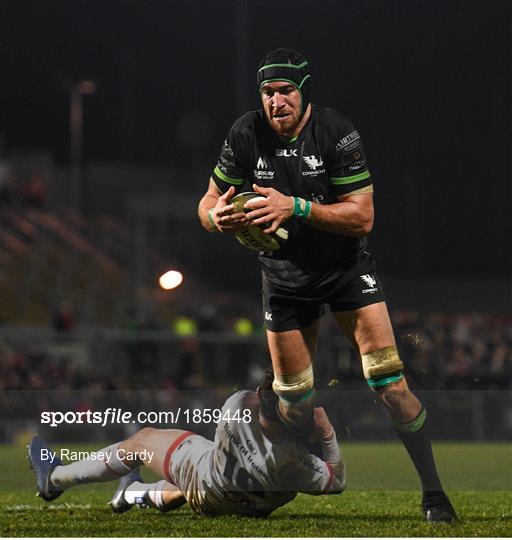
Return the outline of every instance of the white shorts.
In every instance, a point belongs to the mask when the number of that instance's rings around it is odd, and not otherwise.
[[[205,487],[203,482],[208,482],[211,466],[211,459],[214,446],[214,442],[192,432],[185,432],[175,441],[167,451],[164,462],[164,468],[168,480],[179,489],[184,495],[192,510],[205,515],[210,513],[205,501]]]

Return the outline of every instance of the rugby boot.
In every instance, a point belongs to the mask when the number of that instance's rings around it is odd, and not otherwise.
[[[121,478],[117,490],[108,504],[111,506],[113,512],[118,513],[123,513],[131,509],[133,505],[127,502],[125,498],[125,493],[131,484],[138,482],[142,483],[143,481],[142,477],[140,476],[138,468],[136,468]],[[141,501],[134,503],[140,507],[147,507],[145,501],[141,499]]]
[[[54,487],[50,480],[50,475],[57,466],[62,465],[61,461],[51,450],[42,437],[35,435],[27,446],[28,452],[28,458],[31,467],[35,474],[38,492],[36,494],[48,502],[53,500],[60,496],[64,490]]]
[[[458,521],[457,515],[453,507],[446,494],[442,491],[426,491],[423,493],[422,504],[422,508],[426,521],[430,523],[444,523]]]

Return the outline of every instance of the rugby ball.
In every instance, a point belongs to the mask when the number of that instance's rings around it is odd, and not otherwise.
[[[288,238],[288,231],[281,227],[274,233],[267,234],[262,231],[268,226],[264,224],[260,226],[255,225],[251,225],[234,233],[235,237],[243,246],[256,251],[277,251]],[[265,197],[255,192],[245,192],[237,195],[230,200],[233,205],[236,212],[249,212],[244,207],[245,203],[253,199],[258,200],[265,199]]]

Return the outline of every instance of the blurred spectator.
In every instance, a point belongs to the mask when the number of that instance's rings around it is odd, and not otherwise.
[[[0,177],[0,208],[3,206],[9,206],[17,203],[18,199],[18,180],[13,174],[6,171],[7,172]]]
[[[53,316],[53,321],[52,321],[54,329],[63,332],[70,332],[74,330],[75,326],[75,318],[74,309],[72,303],[68,301],[64,301],[60,303]]]
[[[210,304],[206,304],[201,306],[199,313],[198,320],[198,330],[201,332],[213,332],[222,330],[223,328],[222,322],[220,314],[214,305]]]
[[[179,337],[180,339],[177,345],[176,353],[178,366],[178,372],[177,376],[178,384],[187,388],[201,387],[203,384],[203,375],[200,368],[200,359],[199,344],[197,339],[198,325],[194,318],[186,314],[180,314],[174,320],[172,324],[172,329],[175,335]]]
[[[39,175],[35,175],[30,178],[24,186],[22,190],[22,202],[27,206],[42,209],[45,205],[47,194],[47,188],[45,183]]]
[[[129,371],[133,374],[138,376],[151,374],[153,370],[157,369],[158,355],[158,344],[153,340],[140,338],[137,340],[129,341],[126,345],[126,353],[128,357],[129,367]],[[127,329],[131,330],[135,337],[140,332],[160,330],[161,328],[158,322],[152,314],[138,314],[132,313],[130,318],[127,322]]]

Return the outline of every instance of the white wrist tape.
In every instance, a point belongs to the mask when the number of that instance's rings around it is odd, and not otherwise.
[[[320,441],[321,446],[324,460],[325,461],[331,464],[338,464],[341,460],[341,454],[334,429],[328,436],[322,438]]]

